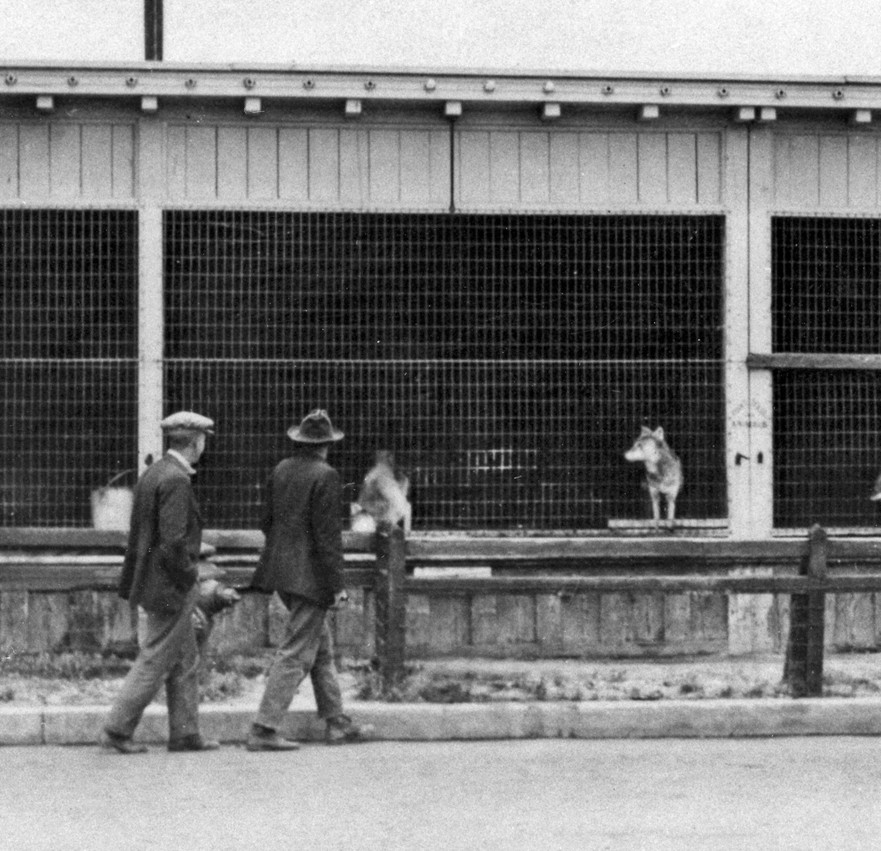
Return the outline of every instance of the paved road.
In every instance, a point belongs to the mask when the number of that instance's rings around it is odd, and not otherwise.
[[[293,754],[252,754],[233,746],[209,754],[170,754],[156,747],[146,756],[122,757],[80,747],[0,748],[0,847],[12,849],[348,849],[653,849],[807,849],[877,849],[881,844],[881,740],[873,738],[792,738],[779,740],[510,741],[506,742],[403,743],[387,742],[335,749],[313,744]]]

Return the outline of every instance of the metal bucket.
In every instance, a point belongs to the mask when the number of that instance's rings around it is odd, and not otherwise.
[[[115,482],[124,476],[134,472],[134,470],[127,470],[115,476],[105,485],[91,492],[91,502],[92,524],[95,529],[106,530],[128,530],[133,506],[133,491],[130,487],[122,486],[114,486]]]

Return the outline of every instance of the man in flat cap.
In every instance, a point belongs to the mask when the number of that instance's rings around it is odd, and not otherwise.
[[[147,751],[131,739],[143,713],[164,682],[167,696],[170,751],[199,751],[216,749],[220,744],[200,736],[198,716],[198,655],[192,612],[198,596],[196,565],[201,545],[201,518],[191,483],[195,464],[203,454],[207,434],[213,434],[213,421],[194,412],[182,411],[166,417],[160,424],[167,439],[167,453],[145,471],[136,484],[129,537],[119,589],[120,596],[146,611],[146,632],[140,642],[140,651],[105,722],[102,747],[128,755]]]
[[[297,447],[293,454],[275,467],[268,481],[262,527],[266,537],[265,547],[251,586],[278,594],[289,612],[285,637],[270,667],[264,693],[245,747],[251,751],[280,751],[297,749],[299,743],[282,737],[278,732],[298,686],[307,675],[311,677],[319,716],[326,721],[326,743],[339,744],[359,741],[369,734],[371,728],[357,726],[344,712],[333,657],[332,637],[327,619],[329,609],[336,608],[347,599],[343,578],[343,562],[340,476],[327,462],[329,447],[343,438],[343,433],[334,428],[326,411],[313,409],[298,426],[292,426],[287,434]]]

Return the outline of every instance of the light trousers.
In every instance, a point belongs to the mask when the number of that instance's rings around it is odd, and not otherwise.
[[[138,657],[129,672],[106,720],[105,731],[128,739],[132,736],[145,710],[164,683],[168,710],[169,738],[173,741],[199,734],[198,711],[199,694],[198,687],[199,657],[192,617],[192,611],[199,590],[195,586],[190,592],[182,609],[172,614],[146,613],[146,627],[141,638]]]
[[[342,698],[333,657],[333,643],[328,621],[329,611],[300,598],[286,595],[281,598],[290,611],[284,639],[278,649],[269,671],[265,688],[255,721],[258,725],[277,731],[282,725],[285,715],[298,688],[308,674],[311,678],[319,716],[326,720],[343,716]]]

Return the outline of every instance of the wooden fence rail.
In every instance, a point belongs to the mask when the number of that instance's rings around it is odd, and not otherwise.
[[[618,542],[570,541],[539,542],[533,539],[485,540],[469,547],[460,541],[433,542],[408,558],[401,530],[377,538],[378,552],[382,553],[383,569],[389,576],[381,586],[381,595],[390,595],[377,605],[384,613],[383,631],[385,646],[395,650],[379,658],[385,682],[390,686],[403,674],[406,628],[403,605],[391,598],[395,594],[457,595],[549,593],[563,595],[598,593],[673,594],[687,592],[709,592],[733,594],[791,594],[792,604],[784,676],[797,696],[822,694],[824,594],[881,591],[881,572],[829,572],[830,560],[872,565],[881,562],[881,546],[875,541],[829,541],[826,531],[815,525],[804,541],[728,542],[644,542],[616,549]],[[719,568],[730,562],[737,565],[771,563],[797,569],[797,573],[758,576],[718,575],[615,575],[593,576],[557,575],[408,578],[408,563],[474,565],[523,563],[572,569],[592,560],[609,561],[615,554],[617,565],[641,559],[673,560],[678,564],[697,560],[705,567]]]
[[[881,592],[881,541],[874,539],[831,539],[817,526],[806,538],[739,541],[711,539],[647,539],[426,536],[404,540],[401,529],[373,536],[346,532],[347,581],[351,586],[373,589],[376,654],[385,682],[391,686],[403,673],[406,656],[407,595],[474,598],[479,595],[558,595],[561,599],[586,594],[674,595],[694,592],[738,595],[791,594],[789,637],[784,674],[796,694],[817,694],[821,692],[825,595],[831,593]],[[113,589],[118,581],[125,536],[121,533],[86,530],[0,530],[0,590],[54,590]],[[262,541],[260,532],[210,532],[206,537],[220,549],[216,559],[233,585],[248,586]],[[492,575],[461,575],[463,567],[492,568]],[[419,575],[425,567],[434,568],[430,578]],[[453,576],[441,568],[459,568]],[[749,576],[731,572],[749,568]]]

